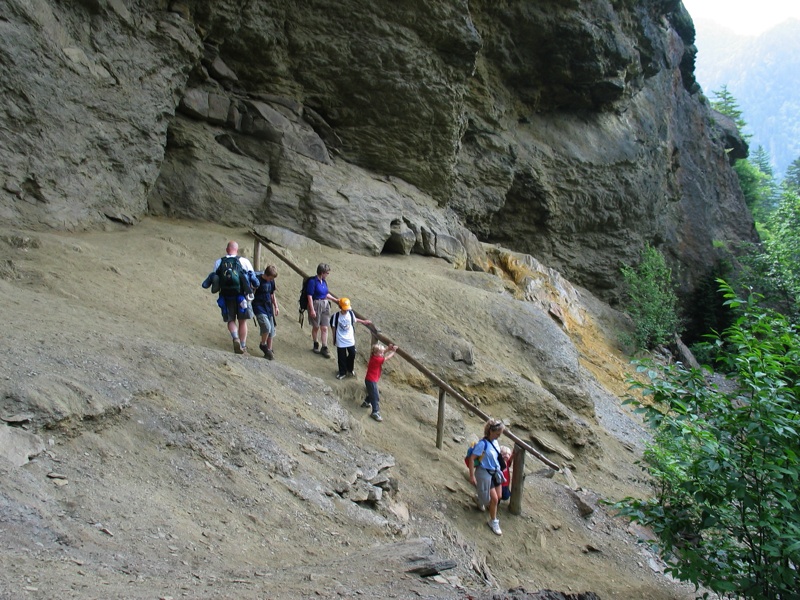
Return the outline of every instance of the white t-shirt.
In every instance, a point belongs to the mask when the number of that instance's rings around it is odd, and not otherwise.
[[[332,316],[332,326],[336,326],[338,318],[338,326],[335,333],[335,344],[337,348],[345,348],[355,346],[355,316],[350,310],[343,314],[340,310]]]
[[[245,257],[238,257],[243,270],[246,272],[254,271],[253,267],[249,260]],[[216,272],[220,265],[223,258],[220,258],[215,261],[213,272]],[[234,257],[238,255],[226,255],[226,257]]]

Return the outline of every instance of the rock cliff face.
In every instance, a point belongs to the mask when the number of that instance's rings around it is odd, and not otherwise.
[[[412,252],[440,256],[460,267],[484,269],[488,260],[477,240],[493,242],[531,254],[613,301],[621,262],[633,263],[644,242],[658,246],[677,267],[687,291],[713,263],[713,242],[753,239],[754,231],[726,155],[730,132],[717,125],[693,78],[693,25],[679,0],[507,1],[253,1],[179,2],[103,0],[6,0],[0,22],[0,92],[2,99],[0,216],[29,227],[84,228],[112,219],[133,222],[147,212],[241,224],[278,224],[332,245],[363,253]]]

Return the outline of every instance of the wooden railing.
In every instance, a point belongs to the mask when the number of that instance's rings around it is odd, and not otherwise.
[[[451,386],[423,365],[402,348],[397,347],[396,353],[423,374],[439,388],[439,397],[436,444],[437,449],[442,449],[444,429],[446,397],[448,394],[455,399],[465,408],[485,421],[491,418]],[[562,471],[560,467],[510,431],[506,427],[502,433],[514,442],[515,448],[510,489],[512,493],[508,508],[512,514],[521,514],[522,492],[524,485],[524,474],[525,454],[529,453],[544,464],[558,472]],[[259,268],[262,245],[304,279],[308,276],[295,264],[276,248],[272,242],[259,233],[251,231],[255,239],[254,250],[254,265]],[[395,344],[373,326],[369,328],[375,338],[388,345]],[[365,317],[353,311],[358,318],[365,319]]]

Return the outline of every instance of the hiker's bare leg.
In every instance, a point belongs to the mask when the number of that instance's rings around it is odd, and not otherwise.
[[[248,327],[248,319],[243,318],[239,320],[238,327],[239,338],[241,346],[244,347],[246,346],[246,340],[248,332],[247,325]]]
[[[327,345],[328,331],[328,327],[324,326],[321,326],[320,329],[321,330],[320,335],[320,342],[322,347],[326,347]]]
[[[489,513],[492,520],[495,520],[497,517],[497,512],[499,501],[499,495],[497,491],[498,488],[490,488],[490,498]]]
[[[320,327],[316,326],[313,326],[311,331],[312,335],[312,341],[314,342],[318,342],[319,337],[319,333]]]

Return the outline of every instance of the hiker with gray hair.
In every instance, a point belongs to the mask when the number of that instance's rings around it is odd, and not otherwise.
[[[317,268],[316,276],[309,279],[306,289],[308,300],[308,306],[309,320],[312,326],[313,352],[319,354],[325,358],[332,358],[327,345],[328,333],[328,327],[331,315],[329,301],[338,302],[338,298],[329,293],[326,280],[331,268],[327,263],[320,263]]]

